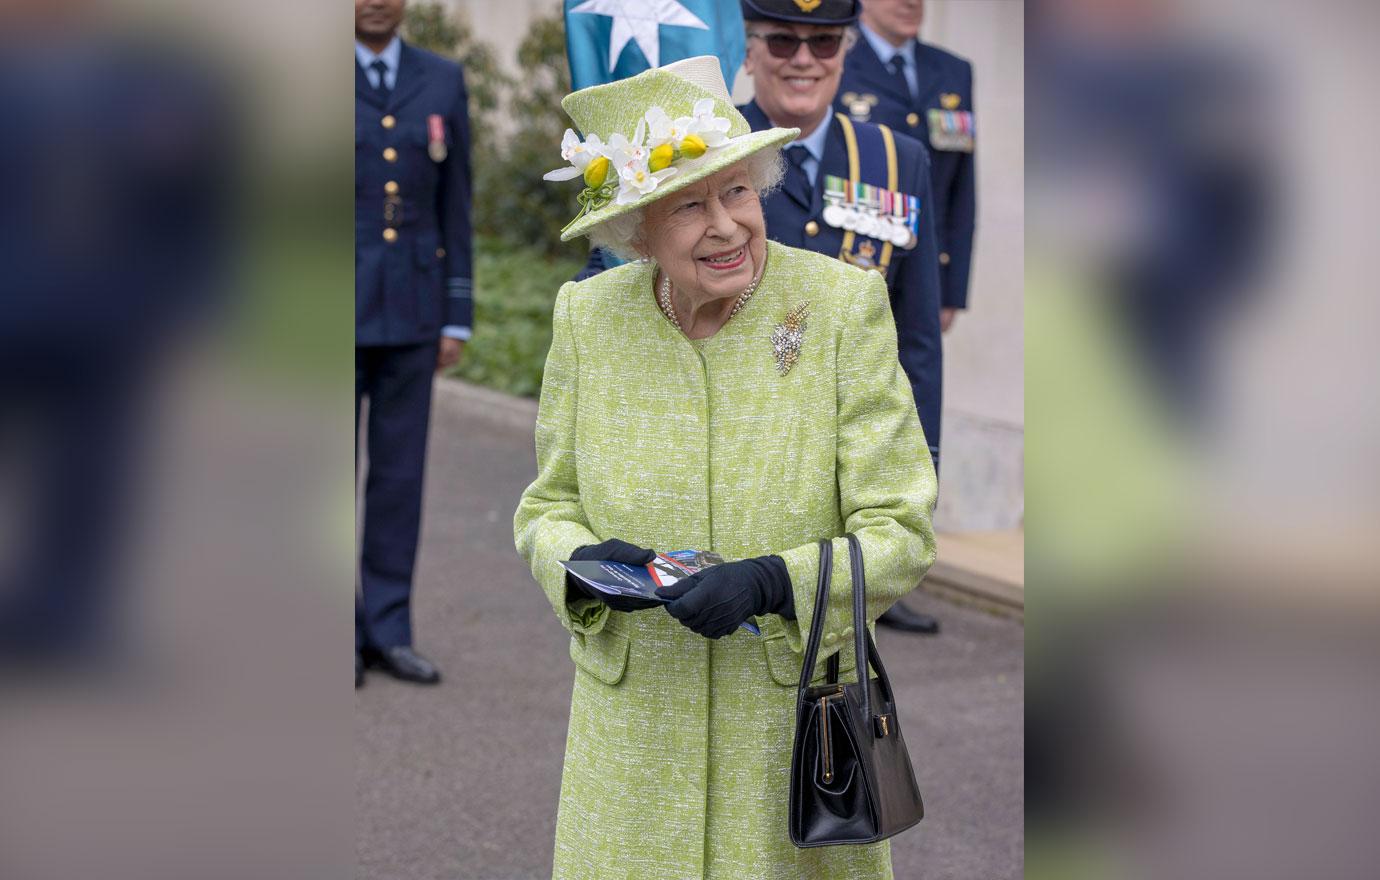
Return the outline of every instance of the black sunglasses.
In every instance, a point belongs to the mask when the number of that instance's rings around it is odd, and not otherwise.
[[[812,55],[818,59],[826,59],[834,57],[838,52],[843,41],[843,35],[838,33],[828,34],[819,34],[804,38],[794,34],[777,32],[768,34],[750,33],[749,36],[764,40],[771,56],[784,59],[794,57],[802,43],[807,44]]]

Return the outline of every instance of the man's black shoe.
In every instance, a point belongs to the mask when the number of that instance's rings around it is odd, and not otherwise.
[[[893,605],[877,620],[878,624],[897,630],[932,635],[938,633],[940,628],[939,621],[932,616],[914,611],[898,601]]]
[[[440,681],[440,672],[432,663],[408,646],[396,646],[392,647],[368,650],[365,656],[366,666],[380,669],[398,679],[421,684],[434,684]]]
[[[363,660],[357,651],[355,657],[355,689],[360,688],[364,682],[364,669]]]

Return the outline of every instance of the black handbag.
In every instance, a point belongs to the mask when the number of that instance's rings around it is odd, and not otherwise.
[[[917,824],[923,818],[923,805],[896,714],[892,688],[867,624],[862,550],[855,535],[847,534],[853,590],[853,631],[859,683],[839,683],[837,653],[828,660],[825,684],[810,686],[823,632],[832,572],[832,542],[820,540],[820,567],[815,608],[799,684],[796,727],[790,779],[789,834],[796,847],[875,843]],[[867,672],[869,662],[878,677],[872,680]]]

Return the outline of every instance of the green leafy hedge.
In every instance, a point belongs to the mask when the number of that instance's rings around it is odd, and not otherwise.
[[[520,248],[491,237],[480,237],[476,242],[475,330],[460,364],[449,375],[519,396],[538,397],[544,363],[551,339],[551,314],[558,289],[584,265],[581,258],[549,258],[538,248]]]

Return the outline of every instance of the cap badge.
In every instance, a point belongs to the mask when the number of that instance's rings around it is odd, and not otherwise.
[[[822,4],[822,0],[794,0],[795,3],[800,10],[805,13],[809,13],[813,11]]]

